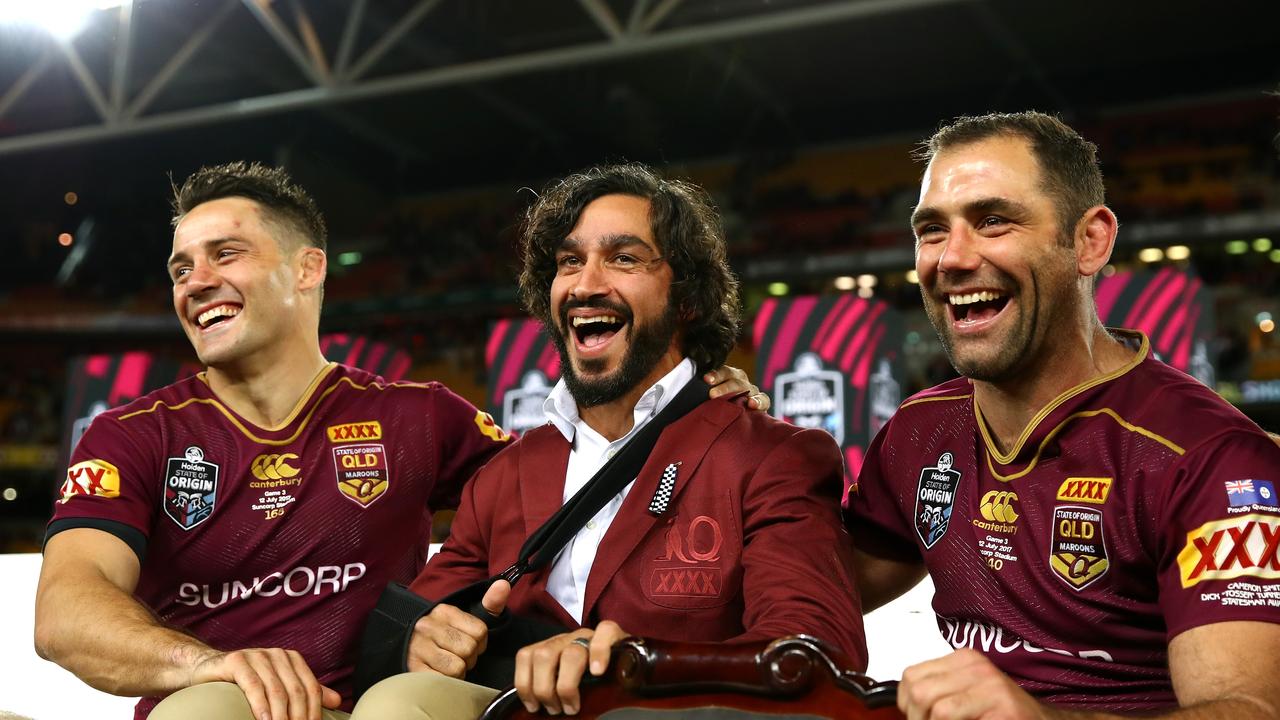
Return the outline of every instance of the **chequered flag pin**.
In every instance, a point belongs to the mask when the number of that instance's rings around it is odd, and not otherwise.
[[[648,508],[649,512],[655,515],[660,515],[664,513],[668,506],[677,476],[677,470],[680,463],[676,462],[668,465],[664,470],[657,488]]]

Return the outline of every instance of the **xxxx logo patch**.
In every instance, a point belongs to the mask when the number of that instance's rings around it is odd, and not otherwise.
[[[1081,502],[1100,505],[1105,504],[1111,488],[1112,478],[1076,477],[1070,477],[1063,481],[1058,491],[1057,499],[1061,501],[1076,502]]]
[[[498,426],[490,414],[482,411],[477,411],[474,421],[481,432],[483,434],[496,442],[505,442],[509,440],[511,436]]]
[[[112,498],[120,496],[120,481],[119,472],[116,466],[103,460],[94,459],[77,463],[68,468],[65,480],[60,490],[61,497],[60,502],[65,503],[76,495],[82,495]]]
[[[650,576],[650,590],[652,594],[662,596],[680,596],[713,597],[720,595],[721,573],[720,568],[670,568],[670,569],[652,569]]]
[[[375,440],[380,440],[383,436],[380,422],[376,421],[364,421],[327,427],[326,431],[329,441],[336,443]]]
[[[1209,522],[1187,533],[1187,543],[1178,556],[1182,588],[1187,588],[1204,581],[1227,579],[1245,576],[1273,579],[1280,578],[1280,517],[1253,513],[1224,520]]]

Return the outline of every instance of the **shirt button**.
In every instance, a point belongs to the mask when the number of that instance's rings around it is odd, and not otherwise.
[[[597,523],[593,520],[586,522],[586,527],[591,530],[595,530],[597,526]]]
[[[607,456],[610,460],[611,459],[616,455],[617,451],[617,449],[611,449],[607,452]]]

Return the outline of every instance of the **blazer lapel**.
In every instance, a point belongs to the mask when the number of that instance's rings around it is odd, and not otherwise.
[[[520,454],[518,463],[519,483],[526,539],[561,507],[570,450],[570,446],[552,425],[529,430],[519,441]]]
[[[561,507],[571,446],[554,426],[547,425],[530,430],[518,440],[520,451],[518,463],[520,498],[524,523],[524,536],[519,539],[517,549]],[[538,599],[534,602],[556,617],[569,628],[577,624],[546,590],[550,572],[550,565],[526,576],[522,581],[531,597]]]
[[[658,520],[648,509],[665,469],[671,464],[679,462],[675,484],[671,492],[670,505],[674,506],[680,494],[695,473],[713,442],[737,416],[739,411],[727,402],[712,400],[704,403],[664,430],[598,548],[588,579],[584,600],[583,617],[585,622],[602,592],[622,564]]]

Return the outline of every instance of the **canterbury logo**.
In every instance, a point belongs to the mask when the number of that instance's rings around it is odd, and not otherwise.
[[[283,454],[269,454],[259,455],[253,462],[251,466],[251,472],[258,480],[275,480],[292,478],[300,473],[298,469],[288,464],[288,460],[298,460],[298,455],[291,453]]]
[[[1060,487],[1056,499],[1063,501],[1075,501],[1101,505],[1105,503],[1108,497],[1112,482],[1112,478],[1099,478],[1080,477],[1076,478],[1067,478]]]
[[[379,421],[367,421],[327,427],[328,440],[335,443],[362,440],[378,440],[382,438],[382,429]]]
[[[1015,492],[994,490],[986,493],[982,499],[980,509],[982,515],[987,521],[1011,524],[1018,520],[1019,514],[1013,505],[1019,500]]]

